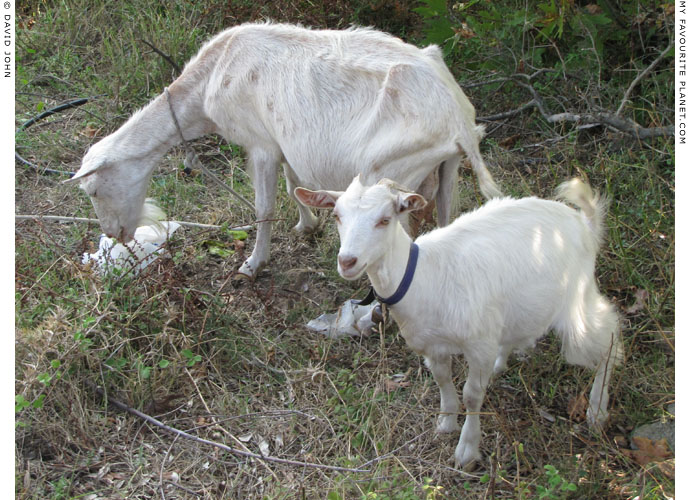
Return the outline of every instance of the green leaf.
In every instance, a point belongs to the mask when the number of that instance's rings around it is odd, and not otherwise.
[[[453,37],[456,33],[452,30],[453,25],[449,19],[445,18],[440,18],[430,23],[429,27],[426,31],[426,36],[425,41],[429,43],[440,44],[445,43],[448,39]]]
[[[46,373],[42,373],[37,376],[37,380],[43,384],[45,385],[49,385],[50,381],[52,380],[52,376],[50,374]]]
[[[61,362],[58,360],[56,359],[51,361],[51,367],[54,369],[56,369],[60,367],[61,366]]]
[[[206,240],[201,244],[208,250],[209,254],[218,256],[222,258],[226,258],[232,255],[235,251],[228,248],[228,244],[221,241],[215,240]]]
[[[30,403],[21,395],[16,395],[15,398],[15,412],[19,412],[30,405]]]
[[[32,404],[33,408],[38,409],[42,408],[43,406],[43,402],[46,396],[45,394],[41,394]]]
[[[418,8],[413,8],[412,11],[417,13],[426,18],[433,18],[438,16],[439,12],[435,10],[425,7],[416,7]]]
[[[36,106],[37,111],[41,112],[44,108],[45,107],[45,103],[41,102],[38,102]]]
[[[147,366],[144,366],[140,368],[140,372],[142,379],[146,380],[147,379],[150,377],[151,371],[151,367]]]
[[[161,369],[164,369],[168,367],[170,363],[171,362],[163,358],[158,364]]]
[[[485,484],[489,482],[490,478],[490,477],[486,472],[480,479],[480,483]]]
[[[191,357],[187,363],[188,368],[189,367],[194,366],[196,363],[201,362],[202,359],[200,355],[194,355],[192,358]]]
[[[239,230],[228,230],[225,232],[235,240],[246,240],[249,234],[245,231]]]

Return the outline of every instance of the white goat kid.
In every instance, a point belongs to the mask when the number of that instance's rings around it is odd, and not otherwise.
[[[186,140],[216,132],[247,151],[254,188],[257,221],[273,219],[279,166],[283,164],[289,196],[298,185],[316,189],[345,189],[356,173],[373,182],[385,176],[437,199],[439,226],[448,224],[462,151],[468,156],[485,196],[492,197],[500,194],[481,157],[478,144],[484,130],[475,124],[475,110],[445,65],[437,45],[421,49],[373,29],[311,30],[291,25],[269,24],[245,24],[223,31],[206,44],[169,87],[169,96]],[[105,234],[126,241],[132,238],[142,212],[142,205],[155,163],[168,149],[181,142],[165,93],[134,115],[118,130],[90,148],[73,180],[78,180],[90,196]],[[271,221],[259,223],[255,248],[239,272],[252,278],[269,260]],[[309,209],[300,204],[297,231],[311,231],[318,222]]]
[[[581,208],[580,212],[562,203],[534,198],[491,200],[484,206],[455,220],[452,224],[417,238],[418,259],[411,284],[407,267],[412,255],[412,241],[399,222],[402,214],[425,206],[423,196],[403,191],[388,179],[366,188],[357,177],[345,192],[298,190],[294,193],[302,202],[313,207],[333,208],[341,242],[337,266],[341,276],[351,281],[366,272],[378,296],[388,297],[406,281],[410,288],[390,311],[409,347],[423,356],[440,389],[441,403],[437,432],[457,431],[460,402],[452,381],[451,355],[463,353],[469,367],[462,395],[467,416],[455,452],[456,465],[467,468],[480,458],[480,410],[490,377],[504,370],[511,350],[530,347],[551,328],[561,339],[566,361],[596,370],[587,413],[588,423],[597,429],[607,419],[608,385],[612,369],[622,355],[618,319],[613,307],[598,291],[594,271],[606,206],[582,181],[574,180],[561,186],[559,196]]]

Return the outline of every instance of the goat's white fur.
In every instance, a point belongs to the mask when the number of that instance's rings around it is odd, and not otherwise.
[[[475,110],[446,67],[437,45],[420,49],[391,36],[371,29],[359,28],[340,31],[304,29],[295,25],[269,24],[244,24],[222,32],[206,43],[168,90],[186,140],[214,132],[247,150],[254,187],[257,220],[273,218],[279,168],[282,162],[291,198],[296,185],[317,189],[344,189],[358,172],[364,181],[386,176],[437,199],[439,226],[447,225],[462,151],[467,155],[478,177],[482,192],[489,198],[501,194],[483,162],[478,145],[484,130],[475,124]],[[160,157],[180,140],[164,93],[130,118],[120,129],[91,147],[75,177],[91,197],[104,232],[127,242],[136,228],[153,168]],[[259,223],[255,249],[239,271],[251,277],[269,260],[271,222]],[[314,230],[317,220],[308,208],[298,203],[300,219],[295,229],[302,231]]]
[[[612,369],[622,356],[618,317],[611,303],[599,293],[594,275],[596,255],[600,242],[607,202],[593,195],[590,188],[578,179],[562,185],[558,196],[580,207],[580,212],[560,202],[533,198],[492,200],[482,207],[457,219],[448,226],[418,237],[419,254],[416,272],[407,294],[390,311],[408,345],[423,356],[440,388],[441,409],[437,430],[444,433],[456,430],[460,404],[451,374],[451,355],[463,353],[468,365],[468,375],[463,391],[466,418],[455,453],[456,465],[466,468],[479,459],[480,427],[478,414],[491,376],[504,370],[510,352],[533,346],[538,339],[552,328],[560,338],[566,362],[597,370],[590,396],[587,417],[590,426],[600,427],[607,418],[608,385]],[[341,243],[338,258],[340,275],[353,280],[366,271],[377,293],[390,296],[400,283],[406,267],[411,239],[398,222],[402,213],[424,205],[420,195],[397,191],[385,182],[367,188],[356,178],[345,192],[316,192],[298,188],[295,194],[303,203],[323,208],[334,207]]]

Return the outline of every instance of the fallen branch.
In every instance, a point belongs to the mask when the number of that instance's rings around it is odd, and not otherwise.
[[[94,390],[109,403],[118,408],[142,419],[147,422],[175,435],[203,444],[215,447],[232,454],[254,459],[296,466],[343,472],[351,472],[358,473],[371,472],[371,469],[350,468],[298,461],[263,455],[244,451],[229,447],[229,446],[192,435],[184,431],[171,427],[156,419],[117,400],[106,395],[105,391],[89,380],[88,383]]]
[[[625,133],[629,134],[640,140],[644,140],[655,137],[666,136],[672,136],[674,133],[674,126],[644,128],[633,120],[617,116],[609,112],[605,112],[581,114],[575,114],[566,112],[544,116],[547,121],[551,123],[563,122],[563,121],[579,123],[590,125],[603,124]]]
[[[477,118],[478,121],[497,121],[514,116],[527,110],[536,107],[545,120],[550,123],[569,122],[585,125],[605,125],[643,141],[650,138],[672,136],[674,132],[674,126],[656,127],[643,127],[634,121],[609,112],[601,112],[577,114],[568,112],[558,113],[551,113],[541,95],[529,83],[519,82],[518,84],[528,90],[532,94],[533,99],[516,109],[493,115]]]

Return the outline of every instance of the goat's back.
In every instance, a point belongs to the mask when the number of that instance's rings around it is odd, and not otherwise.
[[[303,186],[315,189],[322,187],[344,190],[357,173],[374,182],[383,177],[390,177],[415,189],[441,161],[457,153],[456,141],[459,134],[471,134],[479,138],[474,122],[474,109],[444,64],[438,47],[417,48],[385,33],[365,28],[342,30],[312,30],[295,26],[268,23],[243,25],[226,30],[210,41],[188,65],[184,72],[207,72],[205,110],[225,137],[249,149],[256,147],[277,148],[296,173]]]
[[[494,338],[495,342],[520,345],[521,339],[529,341],[546,332],[578,293],[595,285],[594,271],[597,243],[584,215],[562,203],[534,198],[518,199],[504,198],[490,201],[484,206],[455,220],[452,224],[419,237],[416,241],[420,249],[417,273],[410,292],[415,302],[408,318],[400,318],[400,323],[411,325],[419,311],[424,311],[422,324],[412,328],[429,330],[435,336],[434,343],[447,334],[449,344],[457,344],[458,337],[470,340],[485,336],[503,336],[508,338]]]

